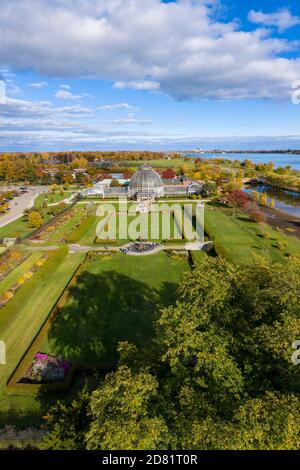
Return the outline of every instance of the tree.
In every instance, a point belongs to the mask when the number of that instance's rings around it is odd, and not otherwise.
[[[265,258],[254,258],[251,265],[236,266],[225,260],[207,256],[183,280],[177,303],[161,310],[157,317],[155,339],[142,350],[123,342],[119,349],[121,359],[116,371],[107,375],[103,383],[97,383],[94,390],[74,414],[72,404],[48,414],[50,432],[47,436],[48,449],[65,445],[71,448],[108,449],[246,449],[300,449],[300,406],[299,393],[300,381],[299,370],[292,362],[292,342],[300,338],[300,261],[298,257],[289,258],[285,264],[269,263]],[[75,432],[80,426],[78,415],[87,419],[81,426],[82,433],[78,442]]]
[[[227,195],[227,200],[229,204],[231,207],[240,208],[246,208],[246,207],[250,200],[249,195],[240,190],[235,190],[233,191]]]
[[[121,186],[118,180],[116,179],[112,179],[111,184],[110,182],[110,187],[119,187]]]
[[[88,449],[92,450],[161,449],[167,448],[169,439],[167,427],[162,417],[156,413],[156,404],[158,397],[158,384],[155,378],[145,369],[135,373],[125,366],[121,366],[116,372],[107,376],[103,387],[93,392],[90,403],[91,423],[89,431],[86,436]]]
[[[85,449],[85,435],[87,431],[90,420],[88,412],[89,410],[89,402],[90,394],[87,388],[85,386],[83,389],[73,401],[68,405],[60,401],[57,402],[49,411],[46,417],[47,425],[51,428],[51,432],[46,435],[42,445],[42,449],[55,450],[78,450]]]
[[[33,211],[29,213],[28,217],[28,221],[29,227],[36,228],[40,227],[43,223],[43,219],[42,215],[38,212],[37,211]]]
[[[162,176],[165,179],[173,179],[176,175],[173,169],[171,168],[166,169],[168,170],[163,171]]]

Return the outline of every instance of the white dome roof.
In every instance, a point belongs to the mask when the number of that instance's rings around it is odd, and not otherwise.
[[[163,186],[163,183],[160,175],[149,166],[145,165],[140,168],[132,177],[129,184],[129,188],[133,190],[136,189],[143,189],[149,191],[153,189],[159,188]]]

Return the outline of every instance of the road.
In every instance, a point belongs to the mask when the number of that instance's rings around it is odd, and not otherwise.
[[[35,199],[37,196],[45,192],[47,192],[48,188],[43,186],[39,186],[34,189],[30,189],[28,193],[23,194],[18,197],[14,198],[10,203],[11,210],[4,215],[0,216],[0,227],[3,227],[8,224],[16,220],[22,216],[25,209],[33,207]],[[9,186],[1,186],[0,191],[5,191],[15,189],[20,187],[13,186],[15,187]]]

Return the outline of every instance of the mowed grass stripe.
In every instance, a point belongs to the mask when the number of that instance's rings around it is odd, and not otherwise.
[[[7,276],[0,282],[0,294],[4,293],[16,284],[16,283],[20,277],[30,270],[35,263],[45,254],[40,252],[36,252],[32,254],[17,267]],[[1,310],[0,312],[0,317],[1,315]]]
[[[51,233],[47,240],[47,244],[53,244],[61,241],[62,238],[66,237],[71,233],[74,228],[74,227],[80,220],[82,218],[83,212],[79,212],[79,213],[75,215],[73,213],[71,218],[66,222],[61,225],[55,232]]]
[[[0,313],[0,338],[6,343],[7,353],[7,364],[0,369],[0,384],[4,385],[16,367],[50,313],[75,271],[84,258],[84,253],[66,255],[68,254],[65,248],[59,248],[52,256],[41,270],[26,284]],[[10,315],[15,319],[8,324],[7,320]],[[1,314],[4,314],[3,319]]]

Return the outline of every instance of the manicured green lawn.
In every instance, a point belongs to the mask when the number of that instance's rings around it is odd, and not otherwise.
[[[58,243],[72,233],[76,224],[79,223],[83,215],[83,211],[82,209],[80,210],[76,209],[76,212],[74,211],[69,219],[61,225],[53,232],[48,236],[46,243],[49,245]]]
[[[20,217],[20,218],[10,223],[5,226],[0,228],[0,239],[3,238],[16,238],[25,236],[29,234],[33,231],[33,228],[28,227],[28,222],[23,219],[23,217]]]
[[[189,161],[185,158],[180,159],[178,158],[179,159],[174,159],[170,160],[164,159],[151,160],[140,162],[132,162],[132,166],[141,166],[146,164],[151,166],[155,168],[171,168],[175,169],[180,167],[184,165],[193,168],[195,164],[194,165],[194,161]]]
[[[183,227],[180,218],[180,210],[184,206],[180,203],[169,202],[162,205],[154,205],[158,210],[151,213],[141,213],[137,212],[135,215],[129,210],[137,204],[129,204],[128,209],[127,218],[125,211],[117,212],[116,223],[116,232],[117,240],[124,243],[141,238],[147,240],[155,242],[160,242],[164,240],[179,240],[183,239]],[[105,231],[106,233],[109,225],[114,227],[113,216],[108,223],[103,224],[104,229],[101,236],[97,239],[97,243],[104,243],[106,238]],[[104,222],[107,218],[107,214],[103,217],[99,217],[99,222]],[[121,209],[116,205],[112,205],[118,210]],[[179,212],[173,213],[179,207]],[[127,237],[123,236],[127,233]],[[141,224],[143,228],[141,231]]]
[[[78,230],[77,239],[75,242],[77,242],[82,245],[93,245],[97,235],[97,226],[99,222],[99,218],[93,215],[88,217],[87,221],[83,221],[81,229],[79,226]]]
[[[0,282],[0,294],[10,289],[17,281],[20,277],[30,270],[30,269],[43,255],[43,253],[39,252],[34,252],[16,268],[12,271],[1,281]],[[0,312],[0,317],[1,315],[1,310]]]
[[[230,260],[236,263],[251,263],[253,259],[254,254],[264,256],[269,260],[274,262],[278,261],[281,262],[287,259],[285,254],[290,253],[300,254],[300,241],[293,237],[287,236],[273,229],[266,224],[262,230],[268,233],[270,238],[266,239],[261,236],[261,229],[259,225],[251,221],[246,214],[240,213],[236,215],[232,214],[230,210],[216,207],[207,206],[205,212],[205,230],[208,235],[214,242],[217,253],[226,257]],[[285,250],[281,251],[276,247],[276,239],[287,242],[288,246]]]
[[[204,250],[201,250],[197,251],[191,251],[191,256],[193,263],[201,263],[202,259],[207,256],[207,252],[203,251]]]
[[[51,204],[60,202],[69,196],[65,192],[62,196],[60,193],[61,192],[55,192],[54,194],[50,192],[51,193],[47,193],[41,194],[36,198],[35,203],[35,207],[42,207],[43,203],[46,202],[47,204]]]
[[[67,302],[55,321],[46,341],[40,349],[44,352],[61,356],[72,361],[89,363],[112,364],[117,358],[116,348],[119,341],[129,341],[142,348],[153,334],[153,323],[160,305],[169,305],[175,301],[177,294],[177,288],[185,272],[189,270],[189,263],[184,259],[169,257],[165,252],[145,257],[132,257],[119,254],[105,257],[97,255],[88,262],[85,272],[80,277]]]
[[[36,397],[20,397],[16,395],[7,395],[6,388],[6,383],[30,345],[62,293],[73,274],[84,258],[84,254],[67,254],[67,248],[60,248],[52,254],[45,264],[17,293],[0,312],[0,339],[5,341],[7,352],[6,356],[7,364],[0,366],[0,422],[5,418],[9,419],[15,415],[15,419],[19,419],[24,415],[33,413],[40,409],[41,403]]]

